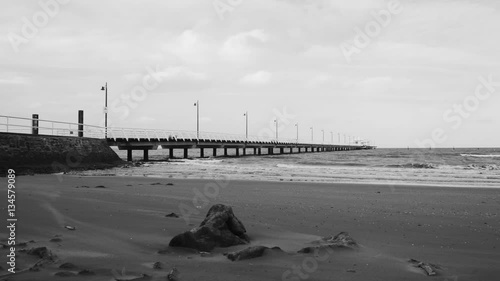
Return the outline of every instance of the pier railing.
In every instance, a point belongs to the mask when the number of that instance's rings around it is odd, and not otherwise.
[[[202,132],[178,130],[151,129],[106,127],[85,124],[19,117],[0,115],[0,132],[28,134],[33,134],[34,127],[39,135],[45,135],[78,137],[82,132],[84,137],[108,139],[115,140],[119,139],[132,140],[143,140],[180,141],[227,142],[282,143],[299,144],[336,145],[362,146],[362,144],[315,141],[292,138],[276,138],[265,136],[257,136],[249,135],[248,138],[244,135],[240,134],[233,134],[210,132]],[[37,121],[37,126],[33,126],[33,121]]]

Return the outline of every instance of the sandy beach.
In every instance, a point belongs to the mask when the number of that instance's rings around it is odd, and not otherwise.
[[[496,280],[500,274],[500,195],[495,188],[464,188],[360,184],[249,181],[225,180],[168,179],[137,177],[94,177],[59,175],[38,175],[17,177],[17,243],[28,242],[17,246],[17,271],[29,268],[39,259],[19,250],[45,246],[56,256],[55,260],[40,267],[39,271],[26,271],[7,277],[6,263],[2,262],[1,280],[55,280],[57,272],[67,272],[66,280],[166,280],[168,274],[174,267],[179,271],[178,280],[465,280]],[[167,247],[171,238],[198,225],[204,218],[210,206],[218,203],[232,206],[235,214],[243,223],[251,240],[251,244],[225,248],[216,248],[211,254],[203,255],[194,250]],[[343,231],[347,232],[360,244],[356,250],[340,250],[318,257],[313,254],[301,254],[296,252],[322,237],[335,235]],[[283,252],[271,252],[262,257],[243,261],[230,261],[222,254],[257,245],[282,248]],[[409,258],[437,265],[437,276],[428,277],[422,269],[411,266]],[[63,263],[72,263],[76,267],[71,269],[59,269]],[[2,231],[1,243],[6,244],[7,234]],[[160,262],[162,269],[152,269],[155,262]],[[77,275],[84,269],[90,270],[91,274]],[[8,249],[1,249],[1,254],[4,261]],[[179,218],[165,216],[171,213],[179,214]],[[6,195],[6,185],[2,185],[2,192]],[[64,226],[73,226],[76,230],[68,230]]]

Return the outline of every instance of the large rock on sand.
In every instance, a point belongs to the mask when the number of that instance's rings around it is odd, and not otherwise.
[[[217,247],[228,247],[236,245],[245,244],[249,243],[249,239],[246,233],[246,229],[240,220],[235,216],[231,207],[220,204],[216,204],[210,208],[203,222],[197,227],[176,236],[170,241],[169,246],[174,247],[183,247],[196,249],[200,251],[210,251]]]

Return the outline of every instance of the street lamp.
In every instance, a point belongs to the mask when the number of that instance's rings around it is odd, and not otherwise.
[[[197,108],[197,141],[199,141],[199,100],[197,100],[194,104],[194,106],[198,107]]]
[[[107,116],[108,112],[107,103],[107,83],[106,81],[105,86],[102,86],[101,90],[104,91],[105,91],[105,105],[104,109],[105,121],[105,139],[107,139]]]
[[[329,132],[331,133],[331,142],[333,145],[333,131]]]
[[[276,125],[276,140],[278,143],[278,121],[279,120],[275,119],[274,122]]]
[[[321,132],[322,130],[322,136],[323,136],[322,140],[322,144],[324,144],[324,131],[322,128]]]
[[[342,134],[338,133],[338,142],[340,145],[341,141],[341,135]]]
[[[310,127],[311,133],[311,143],[315,142],[314,141],[313,134],[313,127]]]
[[[299,140],[299,127],[297,122],[295,125],[295,126],[297,129],[297,134],[296,141],[298,144]]]
[[[244,114],[246,121],[246,139],[248,142],[248,112],[247,110]]]

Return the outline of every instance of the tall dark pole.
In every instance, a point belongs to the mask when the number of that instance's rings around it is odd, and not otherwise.
[[[105,96],[105,137],[107,140],[107,127],[108,111],[108,90],[107,83],[106,81]]]
[[[194,105],[197,107],[197,141],[199,141],[199,100],[198,99]]]
[[[248,111],[246,111],[244,115],[246,118],[246,139],[248,142]]]
[[[105,91],[105,105],[104,109],[105,119],[105,137],[107,140],[107,121],[108,109],[107,104],[108,104],[107,100],[108,100],[107,96],[107,91],[108,87],[107,86],[107,82],[106,82],[104,87],[103,87],[100,89]]]

